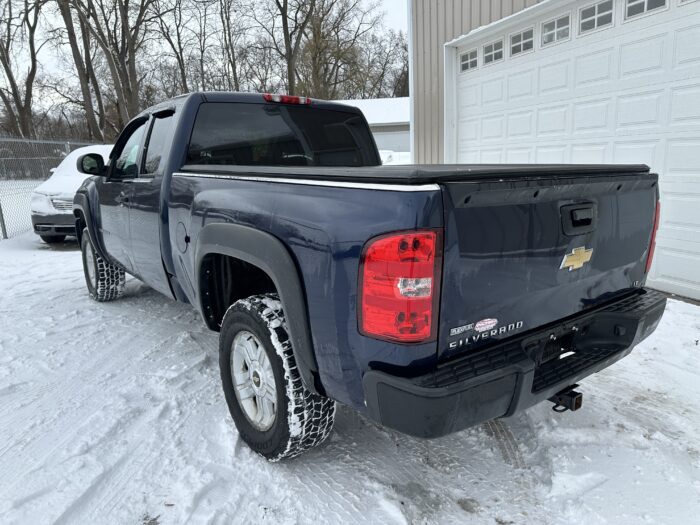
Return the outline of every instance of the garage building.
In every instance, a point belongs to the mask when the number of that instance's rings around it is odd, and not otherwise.
[[[548,0],[472,30],[444,44],[442,133],[434,133],[441,151],[438,160],[425,153],[432,148],[419,144],[428,132],[415,117],[417,102],[422,96],[414,79],[414,148],[416,160],[475,163],[646,163],[661,176],[662,214],[650,284],[660,289],[700,300],[700,0],[606,0],[594,2]],[[412,56],[420,52],[417,40],[412,36]],[[413,18],[413,34],[420,22]]]

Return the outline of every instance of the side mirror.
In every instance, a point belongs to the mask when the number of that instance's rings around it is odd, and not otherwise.
[[[104,160],[100,154],[96,153],[88,153],[77,158],[77,168],[80,173],[97,176],[106,176]]]

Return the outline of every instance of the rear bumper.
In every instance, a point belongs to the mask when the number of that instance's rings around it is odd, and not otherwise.
[[[418,377],[400,377],[374,370],[367,372],[362,379],[369,416],[383,425],[417,437],[433,438],[446,435],[497,417],[507,416],[547,399],[556,393],[586,377],[607,367],[629,354],[634,346],[650,335],[658,325],[666,305],[666,295],[650,290],[642,290],[632,296],[567,320],[510,339],[492,347],[442,363],[435,370]],[[562,346],[575,354],[562,359],[558,357]]]
[[[39,235],[76,235],[75,222],[75,218],[72,213],[58,213],[49,215],[38,215],[32,214],[31,217],[34,232]]]

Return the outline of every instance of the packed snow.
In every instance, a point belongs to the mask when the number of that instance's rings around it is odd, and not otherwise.
[[[208,332],[192,307],[170,301],[134,279],[128,280],[126,297],[113,303],[94,303],[86,296],[78,247],[69,243],[50,247],[29,233],[0,244],[0,523],[170,524],[175,523],[409,523],[580,524],[698,523],[700,501],[700,307],[672,299],[657,332],[620,363],[583,382],[584,408],[576,413],[556,414],[544,403],[510,419],[494,421],[435,441],[418,440],[380,427],[345,407],[339,407],[335,429],[327,444],[293,460],[272,464],[255,455],[239,440],[220,389],[216,334]]]

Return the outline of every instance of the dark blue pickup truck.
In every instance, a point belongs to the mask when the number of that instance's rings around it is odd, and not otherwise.
[[[332,427],[336,402],[351,406],[381,424],[418,437],[437,437],[550,400],[556,410],[577,409],[581,401],[575,382],[620,360],[655,329],[664,311],[666,297],[643,286],[653,255],[658,215],[658,177],[641,165],[497,165],[383,166],[364,115],[354,107],[303,98],[268,94],[194,93],[151,107],[129,123],[117,141],[106,167],[100,156],[87,154],[78,160],[79,170],[90,175],[75,197],[74,210],[89,294],[98,301],[118,299],[128,272],[170,298],[195,305],[209,328],[220,332],[220,370],[226,401],[241,436],[251,448],[269,459],[289,458],[325,440]]]

